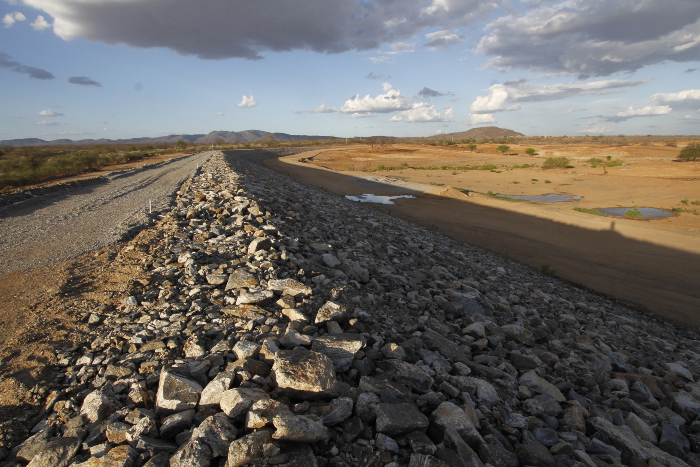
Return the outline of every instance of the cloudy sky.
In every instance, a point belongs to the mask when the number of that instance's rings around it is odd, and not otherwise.
[[[494,125],[534,135],[665,134],[700,134],[700,1],[696,0],[331,0],[0,0],[0,122],[0,139],[36,137],[44,139],[120,138],[256,129],[274,132],[345,137],[377,135],[418,136],[464,131],[477,126]]]

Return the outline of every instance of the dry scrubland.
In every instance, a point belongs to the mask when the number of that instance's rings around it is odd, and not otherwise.
[[[590,138],[557,138],[556,140],[522,139],[477,144],[473,152],[466,143],[438,146],[407,144],[353,146],[310,153],[304,162],[293,156],[265,162],[271,167],[344,195],[371,193],[379,195],[412,194],[418,198],[396,200],[397,205],[375,207],[439,230],[452,236],[556,274],[561,277],[635,304],[673,321],[700,326],[698,285],[700,274],[700,162],[677,162],[678,153],[690,141],[676,141],[677,148],[664,141],[643,138],[635,142],[594,140]],[[655,220],[628,219],[598,216],[573,210],[635,206],[656,208],[677,213],[674,217]],[[580,200],[561,203],[540,203],[516,202],[488,197],[489,192],[512,196],[521,195],[565,194],[583,196]],[[542,166],[547,158],[569,158],[569,168],[544,170]],[[408,182],[405,187],[367,182],[384,177]],[[504,155],[497,149],[503,142],[510,146]],[[602,160],[607,167],[587,162],[594,158]],[[529,146],[537,151],[533,156],[525,153]]]

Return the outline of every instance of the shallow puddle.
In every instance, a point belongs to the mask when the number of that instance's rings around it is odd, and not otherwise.
[[[354,201],[374,203],[381,204],[396,204],[392,201],[395,199],[404,198],[415,198],[415,196],[411,195],[382,196],[371,194],[363,194],[359,196],[346,195],[345,197],[350,200]]]
[[[563,202],[582,199],[582,196],[571,195],[551,194],[535,196],[517,195],[512,195],[496,194],[496,196],[504,196],[515,199],[536,202],[552,203],[557,202]]]
[[[639,219],[656,219],[668,217],[673,217],[676,215],[659,209],[653,208],[638,208],[638,210],[642,212],[642,217],[639,217]],[[609,216],[620,217],[625,217],[625,213],[635,208],[605,208],[603,209],[596,209],[604,214]]]

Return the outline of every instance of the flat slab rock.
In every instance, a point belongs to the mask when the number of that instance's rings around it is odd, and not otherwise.
[[[320,397],[338,395],[336,374],[332,360],[325,355],[298,347],[291,351],[281,351],[276,354],[271,374],[281,392],[291,396],[308,397]]]

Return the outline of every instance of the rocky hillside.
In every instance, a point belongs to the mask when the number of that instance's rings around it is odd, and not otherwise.
[[[78,347],[56,349],[63,376],[51,385],[33,389],[46,405],[30,438],[7,454],[4,465],[144,466],[489,466],[700,466],[700,399],[698,339],[695,334],[636,313],[605,298],[542,275],[526,267],[267,170],[244,157],[252,151],[213,156],[196,177],[181,188],[176,205],[156,227],[157,235],[136,237],[125,249],[139,254],[146,271],[117,310],[96,310],[88,316],[95,336]]]

